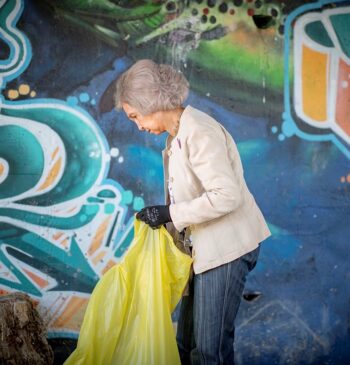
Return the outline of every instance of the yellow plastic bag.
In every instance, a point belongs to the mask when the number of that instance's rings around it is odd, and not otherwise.
[[[180,299],[188,279],[192,260],[189,256],[181,252],[175,245],[171,237],[164,227],[154,230],[142,222],[135,220],[135,236],[131,247],[121,263],[111,268],[100,280],[96,286],[90,298],[80,332],[77,347],[63,365],[179,365],[180,361],[171,317],[171,313]]]

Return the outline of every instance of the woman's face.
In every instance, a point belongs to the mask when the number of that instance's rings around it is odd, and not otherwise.
[[[141,131],[145,130],[146,131],[158,135],[165,131],[162,120],[161,116],[161,112],[157,112],[147,115],[143,115],[136,109],[131,106],[127,103],[122,103],[122,107],[126,114],[128,118],[136,124]]]

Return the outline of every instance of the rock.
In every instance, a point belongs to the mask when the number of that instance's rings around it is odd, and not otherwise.
[[[34,307],[30,297],[23,293],[18,292],[0,297],[0,365],[49,365],[53,364],[53,352],[46,338],[46,330],[43,321]]]

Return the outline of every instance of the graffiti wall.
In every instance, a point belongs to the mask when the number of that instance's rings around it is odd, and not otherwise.
[[[91,291],[103,273],[121,260],[132,241],[134,213],[146,205],[163,203],[162,151],[166,136],[155,136],[140,132],[112,103],[116,78],[137,59],[148,58],[172,65],[185,74],[192,87],[187,103],[212,115],[228,129],[237,143],[243,162],[247,182],[267,220],[273,235],[263,244],[259,263],[249,279],[237,324],[237,364],[336,364],[349,362],[350,318],[349,262],[350,216],[350,1],[272,1],[264,0],[202,1],[150,1],[67,0],[59,1],[4,0],[0,5],[0,294],[18,291],[27,292],[34,300],[48,327],[48,337],[53,340],[76,339]]]

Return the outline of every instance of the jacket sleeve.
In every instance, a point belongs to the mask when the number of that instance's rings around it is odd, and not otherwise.
[[[217,125],[210,126],[205,125],[194,129],[187,139],[186,147],[188,152],[188,158],[193,172],[201,183],[203,190],[203,194],[193,200],[178,202],[170,205],[170,213],[174,226],[178,231],[182,231],[185,227],[206,222],[224,215],[234,210],[240,205],[243,174],[240,161],[234,161],[234,167],[230,161],[225,132]],[[238,152],[236,158],[239,159]]]

